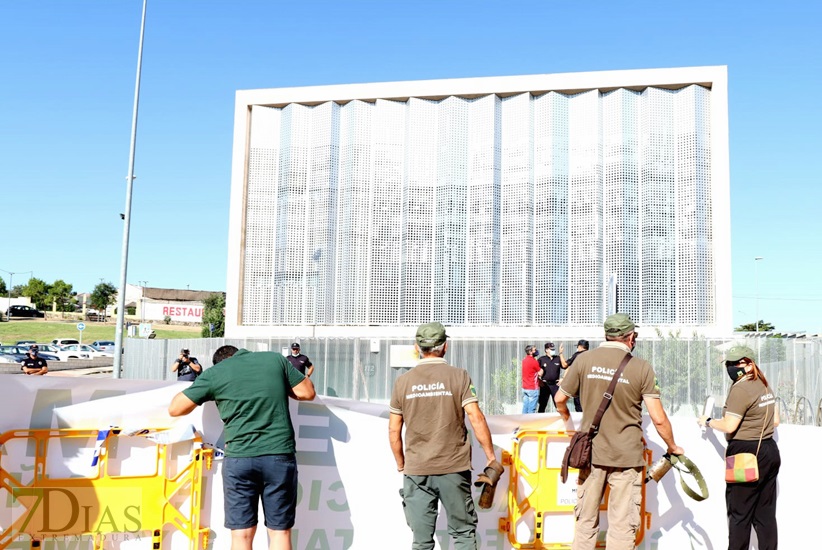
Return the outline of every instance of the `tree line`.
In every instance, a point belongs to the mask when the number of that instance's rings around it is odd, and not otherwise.
[[[12,287],[10,297],[28,297],[37,309],[43,311],[50,311],[53,303],[58,312],[74,312],[83,307],[77,298],[78,294],[71,284],[59,279],[50,284],[38,278],[30,278],[26,284]],[[221,293],[214,293],[204,300],[201,336],[206,337],[223,337],[225,329],[225,295]],[[102,313],[98,320],[105,320],[105,312],[108,306],[116,304],[118,290],[111,282],[100,282],[90,294],[87,305]],[[9,291],[4,280],[0,276],[0,296],[9,296]],[[133,315],[133,310],[126,312]]]
[[[30,278],[26,284],[15,285],[9,290],[4,280],[0,276],[0,295],[13,297],[28,297],[37,309],[43,311],[50,311],[53,303],[58,312],[75,312],[82,306],[78,299],[78,293],[73,289],[73,285],[61,279],[56,280],[50,284],[40,278]],[[116,302],[117,289],[111,282],[100,282],[90,294],[87,305],[94,309],[104,312],[106,308]]]

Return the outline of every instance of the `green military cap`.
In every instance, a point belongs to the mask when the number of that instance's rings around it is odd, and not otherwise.
[[[634,323],[627,314],[621,313],[616,313],[607,317],[604,323],[604,327],[606,336],[622,336],[630,333],[634,331],[636,327]]]
[[[728,350],[725,357],[725,361],[733,361],[731,362],[739,361],[744,358],[751,359],[749,360],[755,361],[755,352],[750,348],[746,346],[742,345],[736,345]]]
[[[447,336],[445,327],[440,322],[433,322],[425,324],[419,326],[416,333],[416,342],[421,347],[435,347],[440,345],[446,341]]]

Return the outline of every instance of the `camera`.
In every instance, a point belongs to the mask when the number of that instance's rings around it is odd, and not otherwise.
[[[184,348],[184,349],[181,350],[181,354],[185,357],[189,357],[190,353],[189,349]]]

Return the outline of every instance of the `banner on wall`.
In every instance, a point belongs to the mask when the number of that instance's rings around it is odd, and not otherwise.
[[[146,301],[142,304],[143,308],[143,318],[147,320],[151,320],[162,321],[167,315],[173,321],[198,323],[202,322],[203,306],[202,302],[152,302]]]
[[[297,437],[300,491],[293,538],[295,550],[339,549],[410,548],[411,534],[404,517],[399,492],[403,477],[397,472],[387,438],[388,406],[333,398],[319,398],[313,402],[291,402],[291,413]],[[4,381],[0,406],[0,434],[15,430],[66,428],[105,431],[115,425],[122,435],[165,429],[184,445],[197,429],[207,450],[217,449],[211,468],[203,468],[203,495],[200,521],[208,536],[209,548],[230,550],[230,533],[223,526],[223,512],[220,449],[223,443],[222,424],[212,403],[181,419],[171,419],[166,412],[169,401],[186,383],[122,380],[7,376]],[[674,472],[646,487],[646,508],[651,520],[640,550],[695,548],[715,549],[726,546],[727,531],[724,496],[724,442],[711,432],[703,434],[693,418],[672,418],[676,440],[704,474],[712,496],[700,503],[686,497]],[[806,459],[822,451],[822,428],[781,425],[777,435],[782,457],[777,511],[781,542],[786,548],[805,547],[812,539],[817,506],[809,505],[822,488],[819,477],[803,475]],[[508,469],[500,482],[492,509],[479,509],[479,549],[511,549],[518,540],[527,540],[530,526],[514,526],[514,535],[499,531],[500,519],[508,516]],[[498,456],[512,448],[515,435],[523,430],[568,430],[556,414],[491,416],[487,417]],[[49,450],[45,467],[63,475],[86,476],[98,450],[93,439],[62,443]],[[136,529],[142,516],[126,502],[112,502],[112,522],[122,521],[129,532],[107,535],[117,547],[151,548],[152,532]],[[155,466],[148,450],[154,444],[126,445],[124,440],[116,448],[119,472],[147,472]],[[36,448],[23,446],[0,453],[0,466],[24,482],[34,475]],[[162,548],[188,548],[188,539],[168,524],[161,530]],[[559,537],[569,537],[568,516],[554,520],[546,514],[544,532]],[[22,513],[13,498],[5,493],[0,532]],[[574,486],[554,482],[558,509],[574,505]],[[645,435],[655,460],[663,451],[661,441],[646,416]],[[448,538],[444,516],[439,518],[436,547],[445,550],[453,547]],[[92,541],[81,537],[72,541],[71,550],[92,550]],[[474,472],[480,471],[484,454],[478,446],[474,452]],[[265,529],[258,529],[255,546],[266,547]],[[44,550],[57,550],[67,545],[46,540]],[[105,492],[99,492],[95,498],[105,500]]]

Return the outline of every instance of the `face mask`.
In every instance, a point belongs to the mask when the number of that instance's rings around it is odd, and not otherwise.
[[[733,382],[735,382],[745,375],[745,368],[736,364],[735,366],[728,366],[726,367],[728,375]]]
[[[555,351],[553,350],[549,350],[546,352],[548,356],[552,357],[555,356]]]

